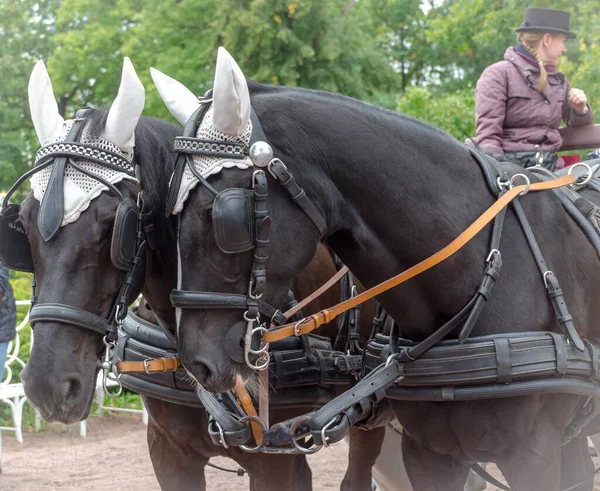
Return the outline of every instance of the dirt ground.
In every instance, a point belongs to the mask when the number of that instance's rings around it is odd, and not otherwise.
[[[153,472],[148,453],[146,439],[146,429],[138,415],[117,415],[88,420],[86,438],[80,438],[78,425],[70,427],[50,426],[45,432],[34,434],[24,434],[24,444],[18,444],[11,432],[3,432],[2,461],[3,472],[0,476],[0,490],[15,491],[105,491],[109,489],[115,491],[159,491],[160,489]],[[324,449],[314,456],[309,456],[309,461],[313,474],[315,491],[338,489],[346,467],[348,445],[342,442],[329,449]],[[207,490],[248,491],[248,477],[241,477],[206,467]],[[225,458],[215,458],[210,463],[237,470],[235,462]],[[116,471],[119,475],[117,488],[111,475]]]
[[[154,475],[148,454],[145,434],[146,428],[138,415],[117,415],[88,420],[87,438],[80,438],[78,425],[70,427],[52,426],[42,433],[24,435],[24,444],[18,444],[11,432],[3,432],[2,462],[3,474],[0,474],[0,490],[21,491],[104,491],[108,489],[116,491],[160,491]],[[328,449],[324,449],[308,458],[313,474],[313,490],[318,491],[338,489],[346,467],[348,447],[345,442],[341,442]],[[206,467],[207,490],[248,491],[248,479]],[[233,469],[238,467],[233,461],[223,458],[212,459],[211,463]],[[600,477],[597,475],[595,490],[600,490]],[[488,484],[486,491],[496,491],[499,489]],[[116,471],[119,475],[117,487],[113,476]],[[488,469],[495,477],[499,477],[496,469]]]

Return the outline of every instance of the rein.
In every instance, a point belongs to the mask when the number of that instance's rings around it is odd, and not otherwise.
[[[437,265],[458,251],[472,239],[492,220],[516,198],[526,194],[530,191],[543,191],[558,188],[575,183],[575,177],[570,175],[552,180],[524,185],[514,186],[506,192],[455,239],[445,247],[414,266],[395,276],[355,296],[328,309],[324,309],[295,323],[289,323],[274,329],[270,329],[265,333],[263,338],[266,343],[270,343],[294,336],[298,336],[309,333],[347,311],[394,287],[399,285]],[[129,373],[134,371],[150,373],[176,370],[180,363],[178,358],[162,358],[137,362],[122,362],[117,366],[120,372],[121,367]],[[284,316],[288,318],[310,302],[317,298],[335,283],[347,270],[343,268],[325,284],[295,307],[285,312]]]
[[[575,183],[575,178],[569,175],[549,181],[514,186],[506,192],[475,221],[447,246],[424,260],[392,278],[381,283],[354,297],[299,321],[295,323],[289,323],[277,328],[270,328],[263,338],[268,343],[294,336],[298,336],[309,333],[324,324],[329,322],[341,314],[372,298],[393,288],[424,272],[448,258],[458,251],[480,232],[484,227],[510,203],[520,195],[524,195],[531,191],[543,191],[557,188]]]

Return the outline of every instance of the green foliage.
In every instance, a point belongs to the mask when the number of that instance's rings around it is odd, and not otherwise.
[[[425,121],[451,134],[462,142],[466,138],[474,136],[475,131],[474,106],[475,108],[474,93],[473,88],[465,88],[452,93],[437,96],[433,95],[428,89],[420,87],[412,87],[407,90],[398,103],[398,111]]]

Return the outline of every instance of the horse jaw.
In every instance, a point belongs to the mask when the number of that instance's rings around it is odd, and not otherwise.
[[[242,71],[234,59],[224,48],[220,47],[218,52],[213,91],[213,126],[226,135],[235,136],[240,135],[246,131],[250,117],[251,105],[247,82]]]
[[[28,88],[29,103],[30,107],[32,121],[40,144],[43,145],[59,136],[63,129],[64,121],[58,110],[58,106],[53,91],[51,81],[43,60],[39,60],[34,67],[30,77]]]
[[[117,96],[112,104],[108,114],[104,132],[104,137],[109,141],[121,148],[133,148],[135,141],[134,132],[142,113],[145,102],[145,90],[129,58],[125,56],[123,65],[121,82]]]

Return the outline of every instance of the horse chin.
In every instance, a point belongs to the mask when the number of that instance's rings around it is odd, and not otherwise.
[[[30,402],[47,422],[56,422],[71,424],[87,418],[95,393],[99,359],[97,348],[91,343],[87,344],[80,338],[75,340],[71,339],[69,344],[59,337],[63,333],[41,323],[36,326],[36,336],[31,355],[21,374],[21,378],[26,396]],[[56,343],[50,343],[48,339],[54,333],[58,333]],[[82,345],[88,349],[80,349]]]
[[[89,415],[95,393],[95,383],[91,384],[85,384],[81,397],[75,398],[67,398],[57,403],[50,402],[49,404],[38,396],[39,393],[35,385],[27,383],[26,368],[23,372],[23,385],[29,401],[32,406],[39,411],[42,418],[48,423],[61,423],[66,425],[73,424],[87,419]],[[70,383],[71,382],[65,381],[56,385],[60,387]],[[57,400],[58,394],[52,394],[55,396],[50,400]]]

